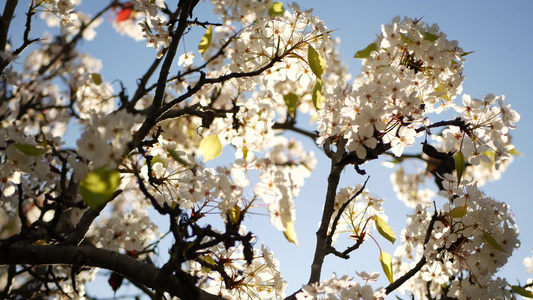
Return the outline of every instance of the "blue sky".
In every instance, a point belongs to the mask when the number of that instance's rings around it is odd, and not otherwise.
[[[380,25],[389,22],[395,15],[421,18],[425,22],[439,24],[441,30],[448,35],[448,39],[457,40],[464,51],[475,51],[466,58],[464,92],[479,98],[488,93],[505,94],[507,102],[522,115],[513,134],[513,141],[522,156],[518,157],[499,181],[485,185],[482,189],[489,195],[510,205],[515,215],[520,231],[521,248],[515,253],[501,274],[514,284],[518,278],[524,283],[527,276],[522,261],[524,257],[530,256],[533,248],[533,225],[532,221],[533,203],[530,188],[533,164],[531,157],[533,144],[531,131],[533,126],[529,111],[533,112],[533,101],[530,90],[533,85],[533,35],[531,21],[533,10],[533,1],[379,1],[333,0],[327,1],[310,0],[298,2],[302,8],[314,8],[314,14],[323,19],[328,27],[336,30],[333,35],[341,38],[340,53],[354,76],[359,73],[361,62],[353,58],[354,53],[372,42],[380,31]],[[296,202],[297,215],[296,228],[300,245],[289,244],[265,217],[253,223],[248,219],[247,226],[263,240],[280,260],[284,277],[289,283],[290,294],[308,280],[315,243],[315,235],[325,194],[329,164],[321,152],[317,151],[318,166],[314,175],[308,180]],[[115,33],[106,20],[98,29],[98,34],[94,41],[83,42],[80,49],[102,60],[104,66],[102,73],[106,80],[122,79],[132,93],[136,85],[135,81],[152,61],[155,53],[153,49],[145,47],[144,42],[134,42]],[[390,218],[390,224],[398,235],[405,223],[405,214],[409,213],[395,197],[389,179],[390,171],[378,162],[372,162],[362,167],[372,176],[367,186],[373,194],[386,199],[385,209]],[[347,261],[336,258],[327,258],[322,278],[330,278],[333,272],[355,276],[355,271],[382,271],[378,261],[379,250],[370,240]],[[349,169],[344,172],[341,187],[361,183],[366,179]],[[207,20],[211,15],[209,3],[203,1],[198,4],[196,17],[201,21]],[[14,24],[13,32],[23,32],[23,15],[26,1],[19,1],[18,17]],[[193,32],[186,38],[185,47],[187,51],[196,50],[200,32]],[[83,6],[93,11],[109,2],[103,0],[84,1]],[[382,239],[378,239],[384,250],[392,253],[395,247]],[[313,144],[302,137],[308,148],[314,148]],[[36,33],[43,27],[35,26]],[[386,279],[379,283],[386,286]],[[102,289],[107,289],[104,282]]]

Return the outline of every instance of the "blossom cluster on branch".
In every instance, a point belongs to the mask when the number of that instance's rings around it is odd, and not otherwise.
[[[502,95],[488,94],[480,100],[462,94],[463,64],[468,54],[436,26],[414,19],[397,17],[382,27],[377,39],[354,56],[362,61],[361,74],[352,80],[338,53],[338,40],[313,10],[269,0],[179,1],[148,0],[110,1],[92,17],[79,11],[81,0],[30,1],[21,45],[14,44],[6,34],[18,1],[7,0],[0,26],[0,71],[0,298],[83,298],[92,294],[84,286],[102,269],[110,270],[109,285],[116,292],[125,279],[151,300],[172,297],[185,299],[381,299],[395,291],[431,299],[469,299],[510,298],[516,294],[533,297],[530,285],[512,285],[495,275],[521,243],[509,206],[484,194],[478,187],[499,177],[517,153],[511,141],[511,132],[520,117]],[[246,223],[265,216],[286,241],[297,245],[295,200],[317,164],[316,155],[329,159],[331,167],[324,202],[309,279],[289,295],[276,256],[246,227]],[[105,78],[101,61],[83,52],[83,40],[93,40],[105,14],[117,32],[155,49],[150,62],[133,83]],[[339,180],[348,166],[353,166],[358,174],[366,175],[363,164],[382,157],[396,167],[390,178],[398,199],[414,210],[399,236],[387,223],[390,217],[382,204],[387,201],[366,188],[366,183],[339,188]],[[378,273],[357,272],[358,279],[345,275],[322,279],[322,268],[328,255],[350,260],[364,243],[378,243],[382,274],[391,284],[377,287]],[[50,27],[60,26],[56,35],[32,39],[37,15]],[[204,32],[196,52],[178,49],[195,29]],[[83,126],[74,148],[67,146],[64,135],[73,121]],[[218,20],[198,20],[195,13],[199,6],[210,5]],[[316,143],[319,155],[285,132],[291,132]],[[379,244],[401,240],[393,255],[384,252]],[[442,112],[453,110],[460,115],[453,120],[439,120]],[[403,166],[407,160],[422,164],[413,174]],[[302,115],[308,115],[314,124],[301,126]],[[234,150],[224,161],[220,158],[223,148]],[[163,250],[164,241],[171,239],[171,246]],[[531,270],[531,257],[523,262]],[[436,184],[428,189],[429,178]]]

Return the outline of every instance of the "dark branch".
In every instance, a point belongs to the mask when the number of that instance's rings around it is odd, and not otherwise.
[[[335,234],[336,228],[341,217],[344,211],[349,204],[358,196],[362,193],[370,177],[371,176],[368,176],[360,190],[359,190],[342,205],[339,210],[332,224],[331,232],[328,234],[327,243],[328,247],[331,247],[334,234]]]
[[[425,256],[422,256],[418,263],[416,264],[414,268],[409,271],[392,283],[386,288],[386,294],[390,294],[393,291],[398,288],[404,283],[412,277],[418,272],[420,271],[422,267],[426,264],[427,260]],[[435,210],[428,227],[425,238],[424,243],[424,247],[428,243],[432,233],[434,225],[437,220],[438,216],[438,212],[439,211]]]
[[[286,123],[275,123],[272,128],[275,129],[283,129],[293,131],[297,133],[301,134],[310,138],[315,142],[318,137],[318,136],[317,132],[311,132],[297,127],[290,123],[284,122]]]
[[[174,276],[170,274],[162,274],[161,270],[151,265],[138,260],[130,256],[107,250],[89,247],[66,246],[50,245],[45,246],[25,245],[11,245],[6,248],[0,247],[0,265],[26,264],[31,265],[43,265],[62,264],[71,265],[81,256],[83,256],[84,266],[93,267],[98,267],[114,271],[126,277],[142,283],[156,291],[167,292],[171,295],[185,299],[190,299],[190,294],[198,294],[197,299],[215,299],[219,300],[223,298],[208,293],[195,286],[188,283],[178,277],[188,277],[185,273]]]

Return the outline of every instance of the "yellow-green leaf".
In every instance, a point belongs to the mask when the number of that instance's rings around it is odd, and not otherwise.
[[[229,212],[229,217],[232,223],[237,224],[238,224],[241,219],[241,210],[240,206],[236,205],[232,207]]]
[[[153,167],[156,163],[165,164],[165,162],[164,158],[160,155],[158,155],[154,156],[151,160],[151,166]]]
[[[523,155],[518,151],[515,149],[517,148],[514,148],[508,151],[511,155],[519,156]]]
[[[373,44],[369,44],[366,48],[355,53],[355,54],[354,58],[361,59],[367,58],[370,57],[370,53],[373,51],[377,50],[377,46],[376,43],[371,43]]]
[[[465,158],[461,151],[458,151],[453,157],[455,164],[456,173],[458,181],[458,184],[460,184],[462,176],[464,172],[465,166]]]
[[[511,289],[516,293],[524,297],[529,298],[533,298],[533,292],[522,287],[515,285],[510,285]]]
[[[296,110],[298,102],[298,97],[297,95],[293,93],[289,93],[289,94],[283,96],[286,106],[287,104],[288,111],[291,117],[291,118],[295,118]]]
[[[291,221],[286,224],[285,225],[285,231],[283,232],[286,238],[289,242],[293,243],[298,246],[298,243],[294,226],[294,223]]]
[[[217,157],[221,154],[222,150],[222,145],[217,135],[211,135],[213,136],[208,136],[203,138],[200,143],[200,149],[202,153],[204,158],[204,162],[206,162],[213,159]]]
[[[215,261],[214,260],[211,256],[208,255],[203,257],[204,261],[212,265],[215,265]],[[211,269],[205,266],[204,265],[203,270],[207,272],[211,272]]]
[[[394,232],[391,228],[382,218],[375,214],[374,219],[376,223],[376,227],[378,231],[381,235],[392,243],[394,243],[396,239],[395,233]]]
[[[506,252],[495,239],[492,235],[485,231],[483,233],[483,239],[495,249],[502,252]]]
[[[168,148],[170,149],[166,149],[169,154],[170,154],[172,158],[181,164],[185,166],[189,166],[190,164],[179,156],[179,155],[175,150]]]
[[[322,74],[324,73],[325,67],[325,61],[323,57],[310,45],[308,45],[308,62],[310,67],[313,72],[317,77],[317,78],[321,78]]]
[[[392,260],[391,255],[383,251],[382,250],[379,259],[380,262],[383,270],[390,283],[394,282],[393,281],[393,277]]]
[[[35,145],[20,143],[16,143],[18,144],[14,144],[14,147],[23,153],[29,156],[38,156],[44,154],[48,151],[47,149],[38,147]]]
[[[91,73],[91,78],[94,83],[98,86],[99,85],[103,83],[101,82],[103,82],[100,74],[96,73]]]
[[[400,39],[404,44],[409,45],[413,42],[407,35],[408,34],[402,33],[399,34]]]
[[[462,205],[454,208],[449,213],[452,218],[460,218],[464,217],[467,213],[467,207],[466,205]]]
[[[275,2],[269,10],[269,12],[268,12],[271,17],[275,17],[283,15],[284,11],[284,7],[282,2]]]
[[[212,26],[209,26],[206,31],[202,38],[200,43],[199,44],[198,49],[202,57],[210,45],[212,37]]]
[[[247,160],[246,159],[248,154],[248,148],[245,146],[244,145],[242,150],[243,152],[243,159]]]
[[[42,127],[41,129],[41,133],[43,141],[42,141],[41,145],[43,148],[47,148],[49,144],[47,139],[46,136],[42,130]]]
[[[102,167],[88,173],[80,182],[80,192],[85,203],[93,208],[100,206],[110,200],[115,190],[118,186],[121,180],[120,173],[114,169],[109,169]]]
[[[312,96],[312,100],[314,105],[317,110],[320,110],[322,104],[325,100],[323,96],[321,91],[322,89],[322,81],[319,77],[316,82],[313,89]]]
[[[434,90],[438,92],[440,97],[448,102],[451,100],[450,95],[447,91],[446,89],[445,91],[444,83],[441,82],[440,85]]]
[[[433,33],[427,32],[424,35],[424,40],[426,40],[432,42],[437,40],[440,36],[432,34]]]

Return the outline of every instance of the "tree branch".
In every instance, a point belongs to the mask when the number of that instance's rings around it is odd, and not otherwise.
[[[18,0],[7,0],[4,9],[2,16],[0,18],[0,53],[4,53],[7,43],[9,29],[14,12],[18,2]],[[4,69],[9,63],[9,58],[3,58],[0,55],[0,74],[3,74]]]
[[[159,110],[163,102],[164,94],[165,92],[168,75],[177,51],[177,48],[182,37],[188,25],[187,17],[192,0],[184,0],[179,2],[184,4],[180,14],[177,28],[172,36],[172,40],[167,50],[164,62],[162,66],[160,71],[155,94],[153,102],[151,107],[149,116],[148,120],[152,119],[151,116]],[[153,122],[157,121],[154,118]]]
[[[275,129],[283,129],[293,131],[297,133],[301,134],[310,138],[315,142],[318,137],[318,136],[317,132],[312,132],[296,127],[292,124],[287,122],[283,123],[275,123],[272,128]]]
[[[83,240],[87,232],[95,219],[99,216],[100,212],[107,206],[103,204],[95,208],[90,208],[85,212],[73,231],[69,233],[64,242],[65,244],[70,245],[79,245]],[[115,199],[118,195],[122,193],[122,190],[118,190],[114,192],[112,197],[109,201]]]
[[[392,283],[386,288],[386,294],[390,294],[393,291],[398,288],[404,283],[412,277],[421,270],[421,268],[425,265],[427,261],[426,257],[422,255],[421,259],[419,261],[414,268],[409,271]],[[424,242],[424,247],[429,241],[435,223],[438,217],[438,212],[435,208],[435,211],[432,217],[427,230]]]
[[[82,38],[85,31],[90,25],[100,17],[108,10],[114,7],[114,3],[112,2],[100,11],[86,24],[82,24],[79,31],[69,43],[65,45],[61,51],[54,57],[50,61],[47,65],[41,66],[38,71],[38,75],[42,75],[61,58],[64,54],[68,53],[73,49],[74,49],[78,41]]]
[[[308,284],[320,281],[321,271],[325,256],[328,254],[328,231],[331,218],[334,212],[335,196],[336,198],[337,189],[340,179],[340,175],[345,166],[339,165],[336,159],[332,159],[331,170],[328,179],[328,187],[322,218],[319,229],[316,234],[317,236],[317,241],[314,258],[311,268],[310,278]],[[338,151],[343,151],[344,147],[340,147]]]
[[[129,256],[112,251],[90,247],[80,246],[70,246],[48,245],[43,246],[29,245],[11,245],[5,248],[0,247],[0,265],[26,264],[33,265],[43,265],[60,264],[73,265],[81,256],[83,259],[83,266],[98,267],[114,271],[126,277],[142,283],[151,288],[157,291],[166,292],[173,296],[179,297],[182,299],[195,299],[190,297],[195,294],[197,299],[220,300],[224,298],[206,292],[195,286],[187,283],[175,276],[163,274],[160,269]],[[182,272],[181,276],[189,276]]]
[[[448,126],[455,126],[460,127],[461,131],[467,132],[468,126],[460,117],[457,118],[453,120],[437,122],[427,126],[423,126],[419,128],[415,129],[417,133],[421,132],[425,130],[428,130],[432,128]]]
[[[328,247],[331,247],[334,234],[335,234],[336,228],[341,217],[344,211],[349,204],[358,196],[362,193],[370,177],[371,176],[368,176],[360,190],[359,190],[342,205],[339,210],[332,224],[330,233],[328,234],[327,243]]]
[[[18,0],[7,0],[4,9],[2,16],[0,18],[0,52],[6,51],[5,50],[7,43],[9,29],[14,12],[16,7],[18,3]]]

